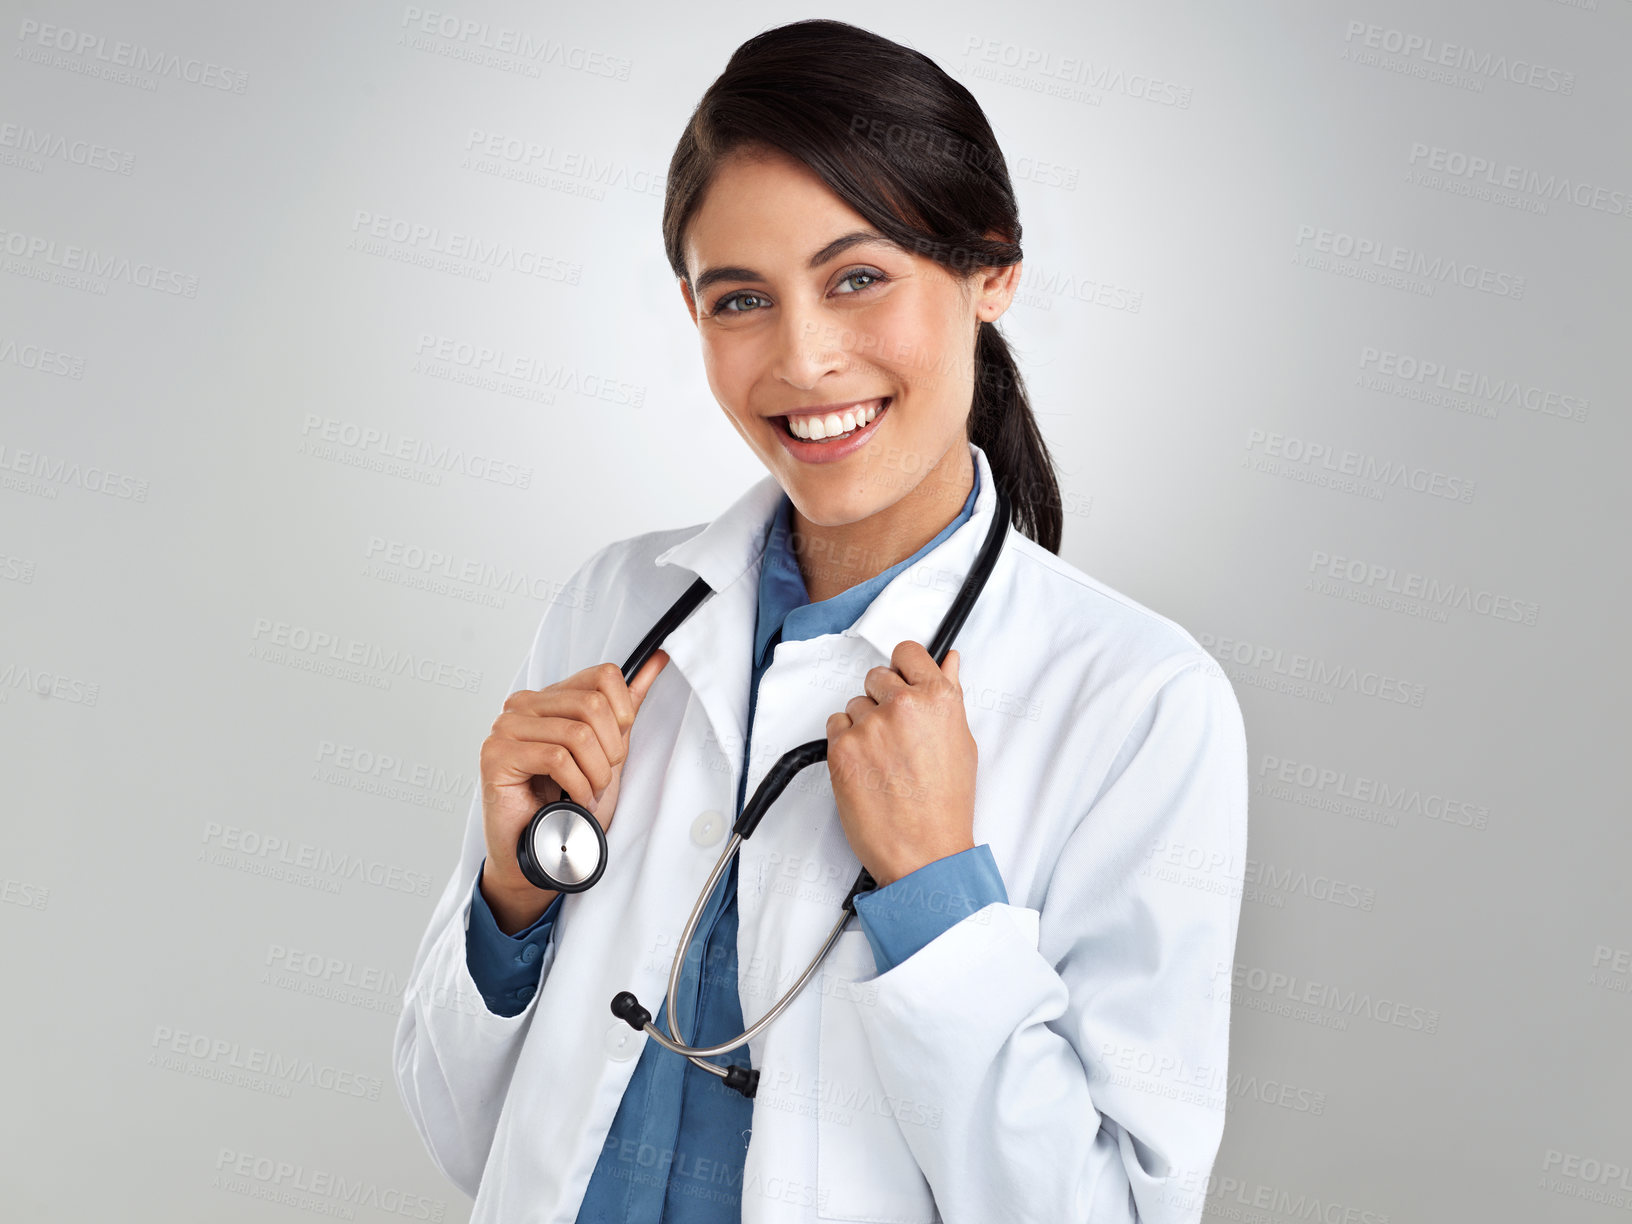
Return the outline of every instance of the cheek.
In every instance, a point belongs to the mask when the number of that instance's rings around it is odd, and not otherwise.
[[[916,302],[912,308],[898,311],[872,321],[867,333],[874,360],[893,375],[906,392],[920,399],[935,397],[945,392],[960,380],[960,372],[952,355],[956,336],[945,313]]]
[[[753,415],[750,405],[756,375],[751,361],[745,351],[745,346],[711,341],[703,344],[702,353],[705,376],[712,394],[734,429],[746,440],[756,445],[750,421]]]
[[[718,392],[739,397],[752,379],[752,355],[745,344],[733,343],[731,336],[716,336],[703,345],[703,369],[707,370],[709,384]]]
[[[703,344],[702,355],[706,377],[717,398],[726,403],[739,403],[742,392],[742,357],[739,346],[717,340],[711,340]]]

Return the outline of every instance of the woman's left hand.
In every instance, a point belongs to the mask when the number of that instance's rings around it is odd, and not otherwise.
[[[880,888],[937,859],[971,848],[978,747],[968,727],[959,677],[959,652],[951,650],[939,668],[923,644],[903,640],[892,654],[890,667],[873,667],[864,678],[864,692],[827,719],[828,763],[837,809],[849,844]]]

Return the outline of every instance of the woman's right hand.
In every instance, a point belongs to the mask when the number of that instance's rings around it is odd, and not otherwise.
[[[537,921],[559,893],[540,889],[523,876],[515,855],[521,833],[541,805],[565,796],[591,811],[604,830],[611,826],[631,728],[647,692],[670,657],[659,648],[626,686],[620,667],[610,662],[594,665],[541,690],[519,690],[509,695],[480,752],[480,776],[487,855],[480,888],[502,932],[512,935]]]

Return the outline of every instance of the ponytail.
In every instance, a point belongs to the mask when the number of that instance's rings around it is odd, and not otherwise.
[[[994,323],[980,322],[976,345],[975,393],[969,423],[970,440],[986,454],[995,479],[1010,497],[1014,526],[1050,553],[1059,554],[1063,525],[1061,500],[1052,459],[1040,431],[1019,370],[1008,345]]]

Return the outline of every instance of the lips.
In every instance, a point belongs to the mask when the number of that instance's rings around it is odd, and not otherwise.
[[[885,396],[876,398],[880,405],[872,421],[846,434],[833,439],[813,441],[800,438],[790,432],[787,415],[770,418],[779,439],[791,455],[802,462],[818,464],[841,460],[867,444],[888,416],[893,406],[893,397]],[[835,410],[799,414],[803,416],[827,415]],[[859,401],[845,408],[868,404],[874,401]]]

